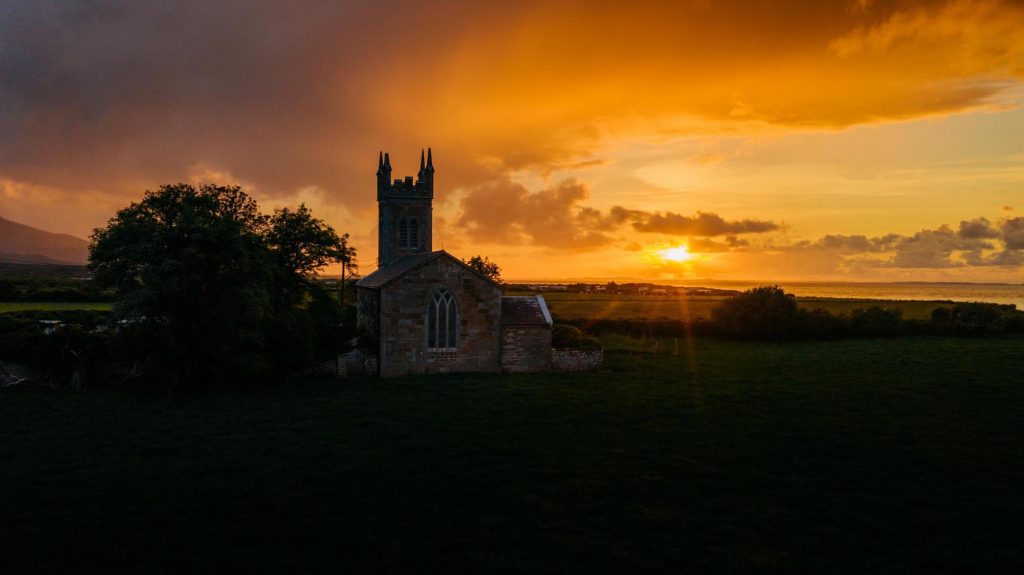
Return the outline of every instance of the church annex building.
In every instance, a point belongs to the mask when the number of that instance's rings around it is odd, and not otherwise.
[[[432,251],[432,204],[434,185],[433,155],[429,151],[421,157],[418,178],[391,179],[390,155],[382,153],[378,158],[377,195],[379,210],[378,235],[378,269],[357,282],[357,315],[359,324],[375,343],[378,374],[383,377],[416,374],[464,372],[530,372],[551,370],[552,364],[551,333],[552,319],[542,296],[503,296],[502,287],[443,250]]]

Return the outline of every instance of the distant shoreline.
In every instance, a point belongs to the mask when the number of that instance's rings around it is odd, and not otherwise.
[[[585,278],[587,279],[505,279],[506,283],[513,284],[533,284],[570,285],[580,283],[593,284],[622,283],[639,283],[663,286],[680,287],[706,287],[710,284],[727,285],[727,284],[742,285],[845,285],[871,286],[875,285],[908,286],[941,286],[945,285],[982,286],[996,286],[1019,287],[1024,288],[1024,283],[992,282],[938,281],[933,282],[925,281],[874,281],[820,280],[718,280],[707,278],[680,281],[676,280],[659,280],[632,278],[614,279]]]

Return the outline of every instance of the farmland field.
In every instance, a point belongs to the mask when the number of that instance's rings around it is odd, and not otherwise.
[[[698,339],[684,343],[679,355],[609,352],[604,370],[588,374],[439,376],[385,380],[303,380],[265,387],[184,392],[0,390],[0,572],[378,571],[683,572],[1019,572],[1024,563],[1019,537],[1024,524],[1024,420],[1024,339],[908,337],[899,339],[763,344]]]
[[[712,308],[720,304],[728,296],[654,296],[560,293],[543,293],[550,311],[561,319],[705,319],[710,318]],[[927,319],[935,307],[950,306],[950,302],[861,300],[820,297],[797,297],[797,303],[806,309],[823,308],[835,314],[842,314],[872,306],[897,307],[903,310],[904,319]],[[113,304],[104,302],[0,302],[0,312],[30,310],[109,310]],[[527,292],[511,292],[511,295],[527,295]]]
[[[653,296],[557,293],[545,293],[544,296],[550,310],[555,316],[566,319],[668,319],[681,320],[710,318],[712,308],[720,304],[727,296]],[[927,319],[936,307],[952,305],[946,302],[862,300],[851,300],[832,298],[804,297],[796,299],[799,305],[806,309],[822,308],[834,314],[849,313],[855,309],[862,309],[872,306],[897,307],[903,310],[904,319]]]

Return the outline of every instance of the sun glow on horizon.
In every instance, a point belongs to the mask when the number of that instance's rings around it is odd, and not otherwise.
[[[681,263],[689,261],[693,259],[694,255],[689,251],[689,247],[682,243],[681,245],[660,250],[658,253],[664,260],[674,262]]]

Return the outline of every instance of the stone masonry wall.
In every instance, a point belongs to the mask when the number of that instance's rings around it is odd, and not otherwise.
[[[385,377],[414,374],[462,372],[496,372],[500,370],[499,350],[501,333],[501,288],[467,269],[449,256],[442,256],[406,273],[380,289],[380,376]],[[459,318],[456,351],[427,351],[426,316],[427,307],[436,290],[442,286],[451,290],[458,304]]]
[[[357,325],[364,330],[370,336],[375,339],[379,336],[379,294],[378,290],[365,288],[357,288]],[[375,354],[377,350],[369,350]]]
[[[389,198],[379,201],[378,243],[380,252],[378,260],[382,267],[388,265],[401,258],[413,254],[432,251],[432,209],[430,199],[419,199]],[[415,247],[401,247],[399,241],[399,223],[401,219],[411,220],[416,219],[418,223],[418,236]]]
[[[501,367],[503,372],[532,372],[549,371],[551,367],[551,329],[547,326],[506,326],[502,328],[501,355]]]
[[[603,362],[604,350],[584,350],[562,349],[556,349],[552,351],[552,369],[555,371],[588,371],[598,368]]]

